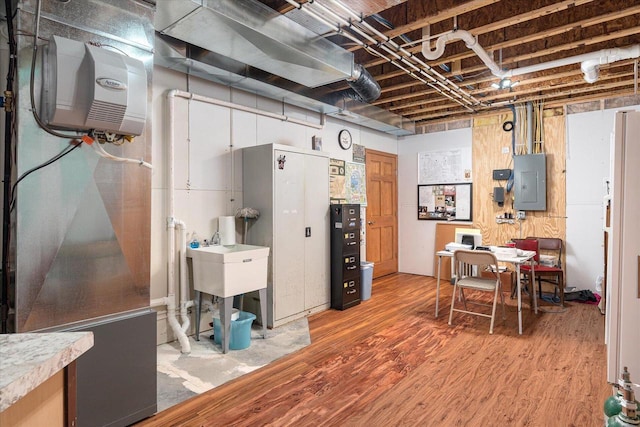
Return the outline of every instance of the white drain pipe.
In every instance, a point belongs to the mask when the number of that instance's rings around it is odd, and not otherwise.
[[[175,140],[174,135],[175,97],[178,91],[172,90],[167,94],[168,106],[168,145],[167,162],[168,166],[167,181],[167,206],[168,210],[167,225],[168,232],[167,237],[167,256],[168,260],[167,283],[168,294],[166,300],[168,321],[181,346],[181,353],[191,353],[190,344],[186,333],[190,323],[186,311],[186,269],[186,225],[175,217]],[[175,239],[176,225],[181,230],[180,249],[179,253],[181,258],[180,290],[180,311],[183,321],[183,326],[177,320],[176,299],[175,270],[176,262]]]
[[[598,53],[593,59],[589,59],[582,61],[581,67],[585,80],[589,83],[593,83],[598,80],[599,74],[599,66],[602,65],[627,59],[632,59],[640,57],[640,45],[636,45],[626,48],[605,49],[594,53]]]
[[[179,250],[180,266],[179,285],[180,315],[182,323],[181,330],[186,335],[190,328],[190,317],[187,310],[190,307],[194,306],[194,301],[188,298],[190,295],[187,274],[187,259],[186,252],[187,246],[186,227],[185,223],[181,221],[177,221],[180,232]]]
[[[436,49],[431,51],[428,39],[430,35],[430,30],[429,26],[423,27],[423,38],[428,40],[423,42],[422,44],[421,51],[427,60],[434,60],[442,56],[444,52],[445,46],[448,41],[459,40],[464,41],[467,47],[474,51],[479,58],[484,62],[494,75],[502,78],[501,74],[503,72],[498,65],[477,41],[477,40],[472,34],[465,30],[457,30],[443,35],[438,38],[436,42]]]
[[[598,80],[599,66],[627,59],[632,59],[640,57],[640,45],[635,45],[625,48],[606,49],[529,66],[508,70],[503,70],[484,49],[473,35],[465,30],[455,30],[439,37],[436,41],[436,48],[432,51],[429,44],[429,26],[423,27],[423,40],[421,51],[427,60],[435,60],[443,55],[447,41],[462,40],[480,58],[496,77],[501,79],[578,63],[581,63],[581,69],[587,82],[592,83]]]
[[[187,293],[182,291],[182,284],[181,282],[180,297],[181,301],[179,309],[181,315],[184,307],[183,325],[180,324],[177,318],[178,311],[176,301],[175,270],[175,238],[176,226],[181,229],[181,235],[185,236],[181,238],[181,247],[186,248],[186,227],[184,222],[177,220],[170,215],[167,219],[168,239],[168,247],[167,292],[167,296],[157,299],[151,300],[151,307],[163,306],[167,306],[167,318],[173,332],[180,344],[182,353],[190,353],[190,343],[186,333],[190,325],[186,312],[187,305],[183,303],[183,296]],[[186,273],[185,269],[182,269],[181,276]],[[185,250],[180,250],[180,257]],[[182,282],[182,276],[180,281]]]
[[[605,49],[580,55],[569,57],[525,67],[518,68],[502,72],[498,77],[510,77],[573,64],[581,63],[581,69],[584,74],[585,81],[589,83],[593,83],[598,80],[599,66],[627,59],[631,59],[640,57],[640,45],[634,45],[627,48],[623,48]]]

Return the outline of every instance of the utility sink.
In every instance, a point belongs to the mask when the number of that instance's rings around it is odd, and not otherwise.
[[[240,244],[226,246],[214,246],[194,248],[187,248],[187,257],[192,258],[192,265],[194,290],[224,298],[242,294],[267,287],[267,264],[270,248],[266,247]]]

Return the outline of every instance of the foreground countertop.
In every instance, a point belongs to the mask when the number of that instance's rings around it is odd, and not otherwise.
[[[56,333],[34,333],[4,334],[0,335],[0,413],[6,409],[79,357],[94,345],[93,332],[58,332]]]

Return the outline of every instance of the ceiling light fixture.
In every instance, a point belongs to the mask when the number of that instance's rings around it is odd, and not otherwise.
[[[491,86],[496,89],[510,89],[518,85],[519,83],[518,81],[512,82],[511,79],[507,78],[502,78],[499,83],[492,83]]]

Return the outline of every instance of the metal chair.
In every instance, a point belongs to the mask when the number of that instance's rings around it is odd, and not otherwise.
[[[497,259],[493,253],[485,251],[457,250],[454,253],[455,279],[448,325],[452,325],[453,311],[491,318],[489,334],[493,334],[493,329],[498,296],[499,294],[501,300],[503,315],[503,321],[506,317],[504,302],[504,297],[502,293]],[[464,290],[469,289],[479,291],[485,291],[494,293],[491,315],[480,312],[470,311],[467,307],[467,301]],[[487,267],[492,267],[496,278],[491,278],[481,277],[479,273]],[[459,293],[465,309],[459,309],[455,308],[456,295]],[[490,305],[477,302],[469,301],[469,303],[486,306]]]

